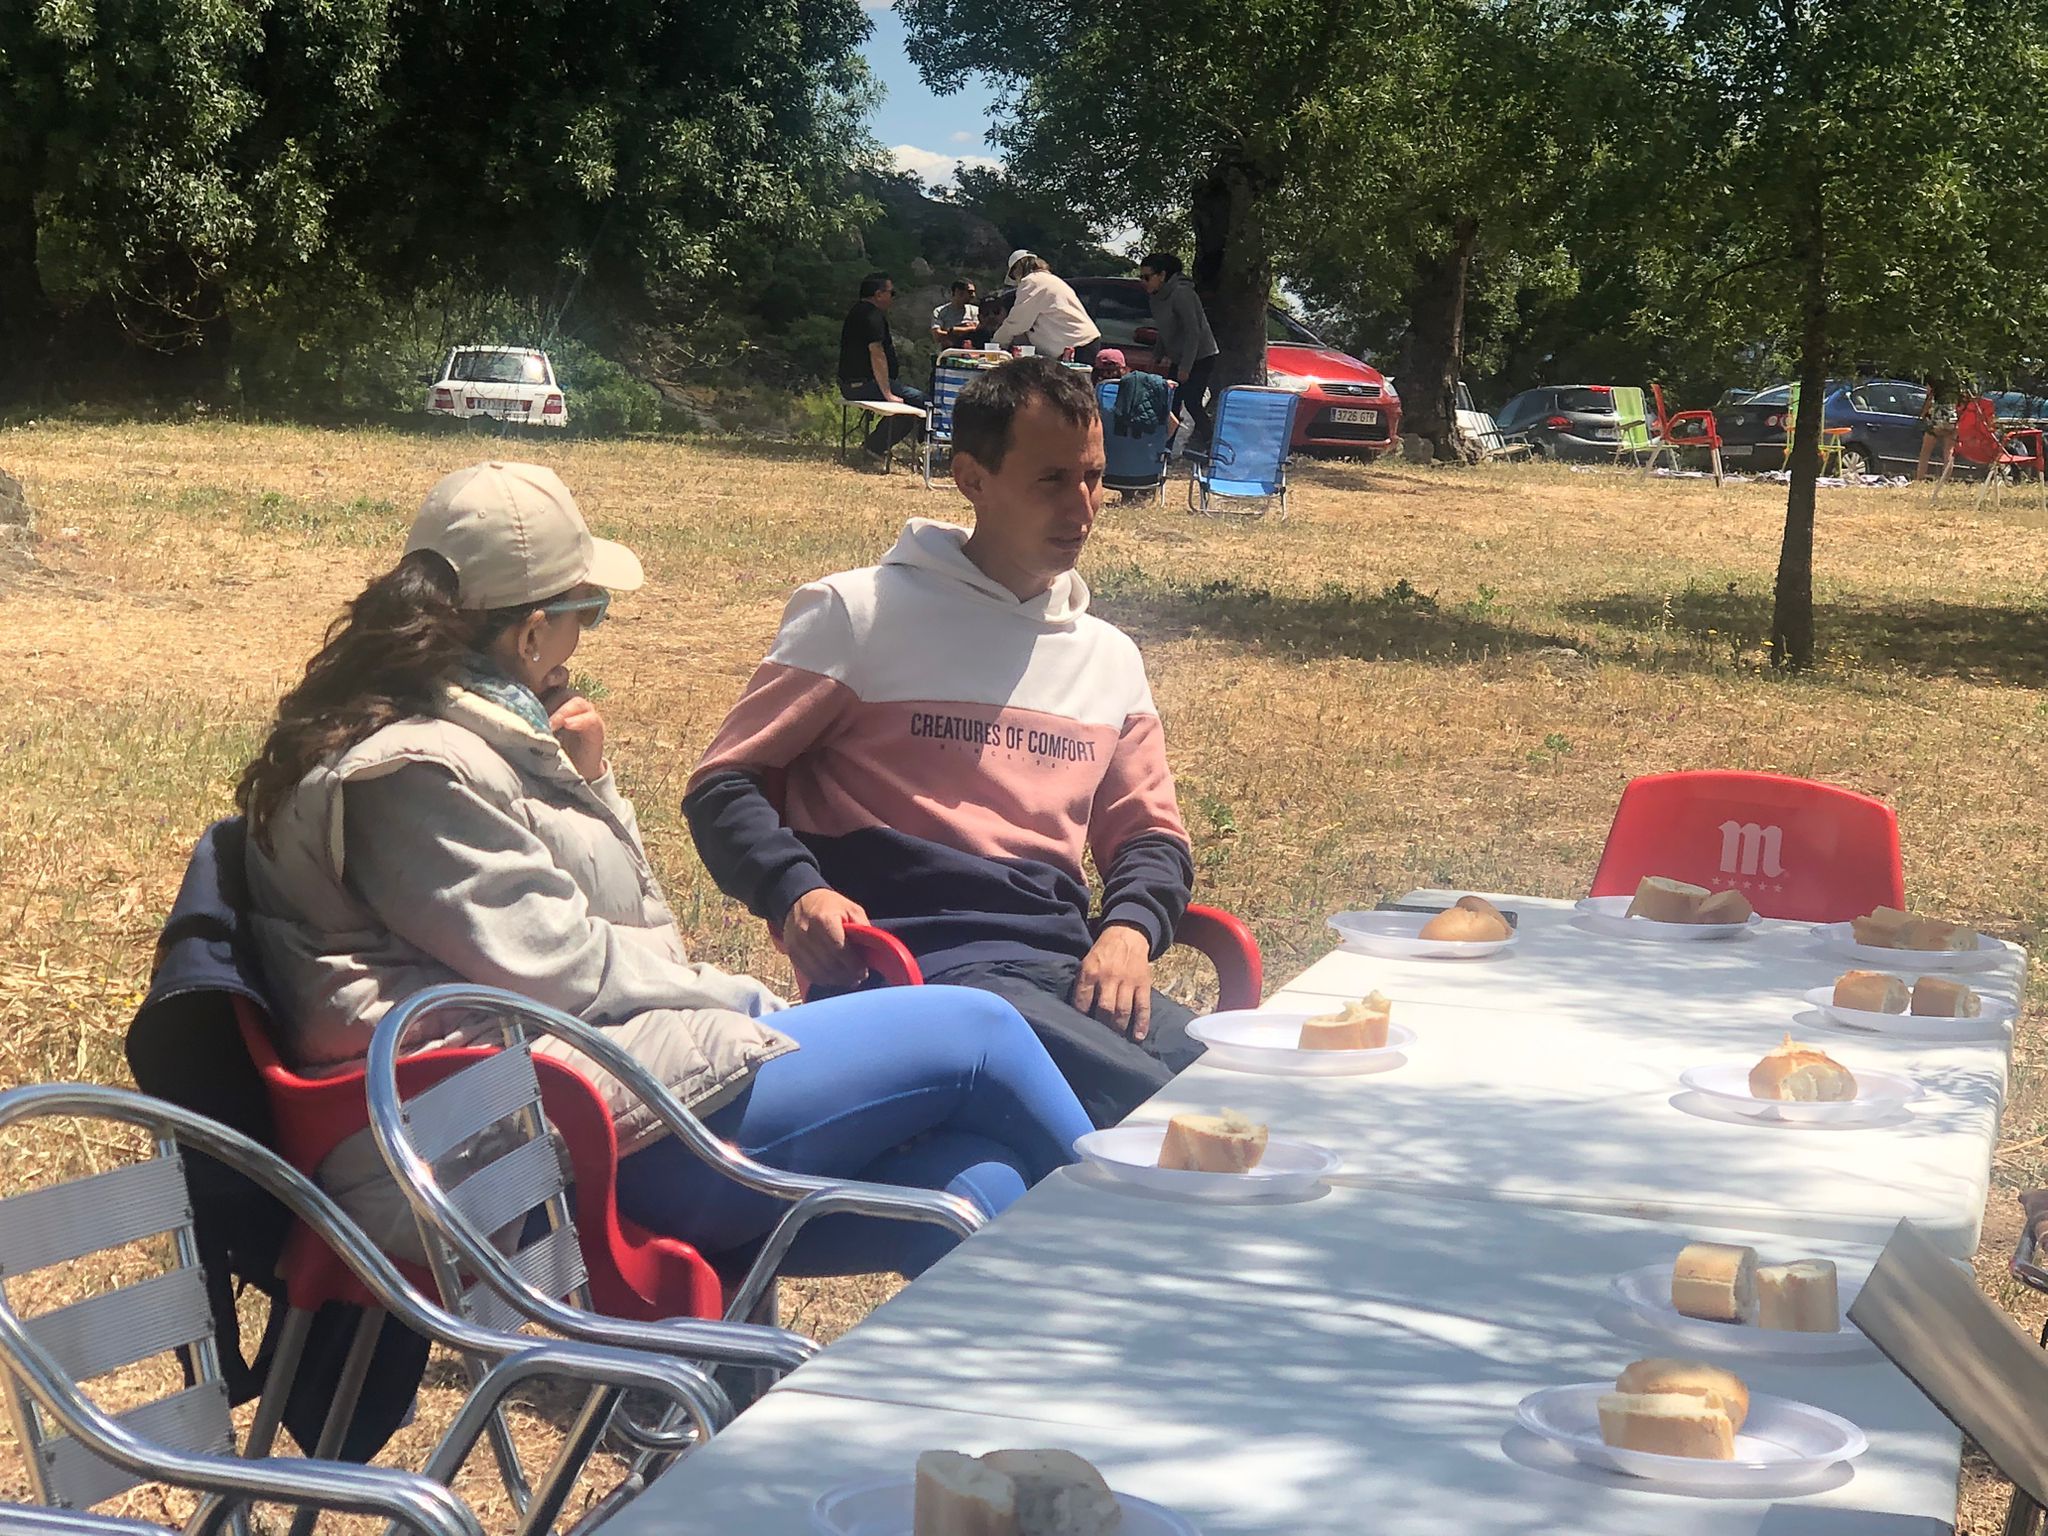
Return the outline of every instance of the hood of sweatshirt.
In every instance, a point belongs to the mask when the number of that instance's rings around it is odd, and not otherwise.
[[[884,566],[906,566],[942,578],[988,601],[991,607],[1045,628],[1072,626],[1088,609],[1090,591],[1078,572],[1070,570],[1057,577],[1045,593],[1021,603],[1009,589],[983,572],[964,552],[969,529],[922,517],[909,519],[896,544],[882,562]]]

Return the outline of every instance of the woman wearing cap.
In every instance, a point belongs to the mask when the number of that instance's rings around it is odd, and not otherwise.
[[[1028,250],[1013,251],[1007,269],[1007,277],[1016,287],[1008,312],[992,339],[996,347],[1028,343],[1037,354],[1059,359],[1071,348],[1077,362],[1092,364],[1101,343],[1101,333],[1071,286],[1051,272],[1048,262]]]
[[[458,979],[504,987],[603,1027],[721,1135],[763,1161],[795,1171],[950,1189],[993,1213],[1063,1162],[1091,1123],[1021,1017],[987,992],[937,987],[855,995],[791,1009],[756,980],[691,962],[604,753],[604,723],[592,703],[569,689],[567,663],[617,593],[641,586],[641,565],[624,546],[592,538],[566,486],[542,466],[492,462],[447,475],[426,497],[398,564],[358,594],[279,709],[268,738],[237,788],[248,824],[252,922],[288,1059],[313,1072],[361,1062],[382,1012],[426,986]],[[718,1255],[761,1236],[782,1206],[726,1180],[657,1129],[623,1085],[592,1071],[620,1123],[620,1203],[628,1217]],[[932,1226],[836,1218],[808,1229],[796,1263],[813,1274],[924,1268],[953,1241]],[[479,1019],[416,1047],[455,1042],[483,1032]]]

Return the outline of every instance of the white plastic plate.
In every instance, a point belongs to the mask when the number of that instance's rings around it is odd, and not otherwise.
[[[891,1477],[847,1484],[820,1495],[812,1509],[812,1525],[823,1536],[913,1536],[915,1499],[915,1477]],[[1162,1506],[1118,1492],[1122,1515],[1117,1536],[1201,1536],[1197,1527],[1186,1518]]]
[[[1506,939],[1489,941],[1461,941],[1422,939],[1419,931],[1435,915],[1407,912],[1347,911],[1330,916],[1327,925],[1339,934],[1345,950],[1389,958],[1481,958],[1516,946],[1519,935],[1512,930]]]
[[[1313,1189],[1320,1178],[1339,1167],[1340,1158],[1313,1144],[1271,1136],[1259,1166],[1245,1173],[1218,1173],[1162,1169],[1156,1165],[1167,1128],[1163,1124],[1125,1125],[1092,1131],[1077,1139],[1075,1148],[1085,1161],[1135,1188],[1180,1194],[1216,1201],[1244,1201],[1302,1194]]]
[[[1747,1078],[1755,1060],[1732,1060],[1691,1068],[1681,1074],[1682,1085],[1750,1118],[1791,1123],[1849,1124],[1889,1118],[1920,1093],[1913,1080],[1898,1074],[1849,1066],[1857,1081],[1857,1098],[1843,1102],[1799,1102],[1755,1098],[1750,1091]]]
[[[1403,1050],[1417,1039],[1413,1030],[1390,1022],[1387,1046],[1371,1050],[1300,1050],[1298,1043],[1303,1022],[1320,1014],[1238,1009],[1210,1014],[1190,1022],[1187,1033],[1208,1047],[1203,1060],[1218,1066],[1267,1075],[1339,1076],[1384,1072],[1404,1064]]]
[[[1564,1448],[1582,1462],[1646,1479],[1681,1491],[1734,1492],[1752,1485],[1768,1485],[1860,1456],[1869,1446],[1864,1432],[1848,1420],[1801,1402],[1753,1394],[1744,1427],[1735,1437],[1735,1459],[1720,1461],[1632,1451],[1609,1446],[1600,1437],[1597,1405],[1601,1396],[1614,1390],[1611,1383],[1582,1383],[1543,1389],[1524,1399],[1517,1407],[1517,1422],[1525,1429]]]
[[[1826,1334],[1775,1330],[1690,1317],[1677,1311],[1671,1301],[1672,1263],[1665,1262],[1626,1272],[1610,1282],[1614,1293],[1639,1320],[1680,1346],[1761,1359],[1844,1355],[1874,1352],[1876,1347],[1847,1319],[1847,1311],[1862,1289],[1863,1277],[1843,1274],[1838,1267],[1837,1280],[1842,1317],[1838,1332]]]
[[[1941,1041],[1977,1039],[2001,1034],[2017,1012],[1999,998],[1985,996],[1982,1000],[1983,1011],[1975,1017],[1946,1017],[1907,1013],[1897,1014],[1841,1007],[1833,1004],[1833,986],[1822,986],[1803,993],[1804,1000],[1822,1012],[1830,1021],[1848,1028],[1918,1040]]]
[[[1852,925],[1844,922],[1816,926],[1811,931],[1830,952],[1860,961],[1868,968],[1896,971],[1910,968],[1918,973],[1940,971],[1977,971],[1994,965],[2006,951],[2000,942],[1979,932],[1975,951],[1929,951],[1864,945],[1854,941]]]
[[[1744,923],[1714,924],[1672,923],[1625,915],[1634,898],[1626,895],[1583,898],[1574,905],[1588,929],[1598,933],[1652,942],[1679,943],[1730,939],[1761,926],[1762,919],[1754,914]]]

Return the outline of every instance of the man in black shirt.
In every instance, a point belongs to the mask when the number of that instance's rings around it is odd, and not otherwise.
[[[844,399],[898,402],[923,410],[926,404],[923,392],[897,383],[897,359],[886,317],[896,295],[892,279],[879,271],[861,279],[860,297],[843,323],[837,374]],[[882,415],[864,441],[864,449],[875,463],[884,463],[890,450],[918,426],[922,418],[905,415]]]

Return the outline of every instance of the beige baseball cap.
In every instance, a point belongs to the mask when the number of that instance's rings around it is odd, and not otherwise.
[[[540,602],[586,583],[621,593],[638,589],[645,580],[640,560],[621,544],[593,537],[570,491],[552,469],[529,463],[490,461],[450,473],[430,489],[410,529],[405,551],[430,550],[448,560],[458,576],[460,607],[487,610]]]

